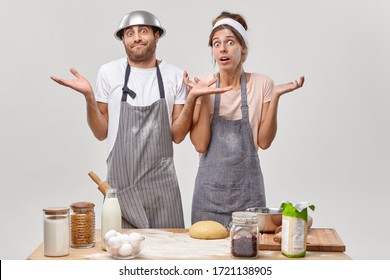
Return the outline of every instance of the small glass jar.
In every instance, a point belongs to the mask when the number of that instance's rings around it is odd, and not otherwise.
[[[235,258],[256,258],[258,253],[258,223],[257,214],[252,212],[247,212],[242,211],[238,212],[232,212],[232,222],[230,231],[231,249],[231,256]]]
[[[44,232],[44,256],[65,256],[69,254],[70,244],[69,239],[69,208],[65,207],[53,207],[49,208],[43,208]]]
[[[95,215],[94,208],[95,204],[90,202],[75,202],[70,205],[71,209],[71,239],[70,244],[72,248],[90,248],[95,246]]]

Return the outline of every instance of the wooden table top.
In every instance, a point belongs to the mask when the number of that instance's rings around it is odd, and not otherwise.
[[[233,259],[230,255],[230,241],[229,237],[224,239],[212,240],[203,240],[191,238],[188,233],[188,229],[123,229],[122,233],[137,232],[145,236],[145,241],[143,249],[139,255],[133,259],[140,260],[201,260],[216,259],[214,260]],[[100,230],[96,230],[96,240],[94,248],[70,248],[70,254],[62,257],[44,257],[43,242],[26,258],[30,260],[108,260],[113,259],[108,252],[101,250]],[[337,251],[311,251],[307,250],[306,257],[302,258],[292,259],[286,257],[281,254],[280,249],[270,246],[271,250],[266,250],[262,249],[261,238],[257,260],[349,260],[350,258],[345,252]],[[327,229],[333,231],[335,229]],[[264,240],[270,239],[268,237]]]

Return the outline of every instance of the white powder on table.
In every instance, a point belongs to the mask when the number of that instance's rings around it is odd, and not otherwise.
[[[230,238],[228,237],[223,239],[209,240],[195,239],[190,237],[188,233],[175,233],[157,230],[151,230],[145,229],[139,232],[145,237],[145,241],[143,249],[138,258],[155,259],[208,259],[206,258],[214,259],[219,257],[217,256],[223,257],[230,256]]]

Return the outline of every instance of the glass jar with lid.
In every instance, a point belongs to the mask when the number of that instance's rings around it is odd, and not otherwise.
[[[258,225],[257,214],[250,212],[241,211],[237,212],[232,212],[232,220],[230,232],[231,248],[231,256],[235,258],[256,258],[258,251]]]
[[[90,248],[95,246],[95,215],[94,208],[95,204],[90,202],[75,202],[70,205],[71,211],[71,237],[70,244],[72,248]]]
[[[52,257],[61,256],[65,256],[69,254],[70,243],[69,242],[69,208],[65,207],[50,207],[43,209],[44,231],[44,255]]]

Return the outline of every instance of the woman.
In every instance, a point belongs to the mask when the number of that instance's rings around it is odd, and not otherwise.
[[[202,153],[196,178],[192,207],[192,223],[202,220],[214,220],[226,226],[230,223],[232,212],[258,206],[266,206],[266,202],[263,178],[258,156],[258,148],[267,149],[275,138],[277,127],[277,112],[279,98],[284,94],[301,87],[304,81],[304,77],[294,82],[274,87],[272,79],[265,75],[254,73],[246,73],[242,67],[248,53],[248,46],[247,25],[242,15],[223,12],[213,22],[213,28],[209,38],[209,44],[212,48],[213,56],[219,68],[215,87],[232,87],[232,90],[219,94],[199,98],[194,112],[193,123],[190,135],[191,140],[197,151]],[[216,77],[212,75],[206,79],[191,81],[187,78],[187,85],[194,88],[208,83]]]

